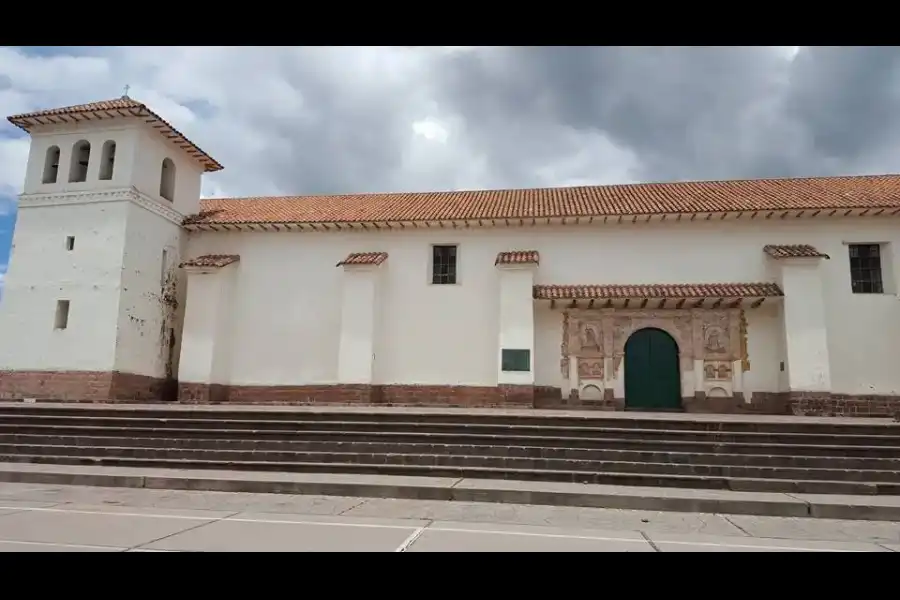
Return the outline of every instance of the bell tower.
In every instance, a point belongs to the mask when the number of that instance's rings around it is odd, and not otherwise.
[[[186,235],[181,225],[185,215],[198,212],[202,174],[221,170],[222,166],[144,104],[125,96],[116,99],[13,116],[7,119],[32,137],[0,313],[0,398],[36,398],[144,401],[164,397],[177,371],[183,289],[176,272]]]

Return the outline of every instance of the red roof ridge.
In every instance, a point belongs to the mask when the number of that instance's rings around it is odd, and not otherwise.
[[[553,186],[520,188],[515,187],[501,188],[469,188],[446,190],[433,190],[335,193],[311,194],[291,194],[211,197],[204,198],[203,201],[244,201],[267,200],[295,200],[321,198],[342,198],[351,197],[363,199],[372,197],[447,194],[499,193],[588,190],[599,188],[637,188],[649,186],[675,186],[697,184],[731,184],[777,182],[800,182],[824,180],[869,179],[892,177],[900,178],[900,173],[885,173],[881,174],[833,175],[794,177],[784,177],[696,180],[652,181],[642,182]]]
[[[539,264],[540,260],[539,252],[536,250],[516,250],[512,251],[499,252],[495,260],[495,265],[526,264]]]
[[[202,199],[199,214],[188,217],[184,225],[299,224],[389,223],[494,220],[515,220],[623,217],[725,213],[803,211],[812,216],[824,211],[864,210],[900,214],[900,175],[859,175],[825,177],[693,182],[649,183],[596,186],[467,191],[370,193],[355,195],[299,196],[252,196],[240,198]]]
[[[230,254],[206,254],[182,262],[178,267],[195,267],[218,268],[224,267],[239,261],[241,256]]]
[[[535,299],[550,300],[607,299],[630,299],[645,298],[675,300],[684,299],[723,298],[731,299],[757,297],[776,297],[783,296],[783,292],[777,284],[769,282],[732,282],[728,283],[638,284],[541,284],[533,286],[533,295]]]
[[[357,252],[355,253],[351,253],[335,265],[338,267],[352,265],[370,265],[377,266],[382,264],[388,257],[388,253],[384,252]]]
[[[797,258],[818,258],[831,259],[828,254],[823,253],[813,246],[808,244],[800,244],[778,245],[769,244],[763,247],[763,251],[771,257],[776,259]]]

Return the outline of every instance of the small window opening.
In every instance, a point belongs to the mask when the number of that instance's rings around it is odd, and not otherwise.
[[[68,251],[72,251],[74,250],[75,242],[75,237],[73,236],[68,236],[66,239],[66,250]]]
[[[81,140],[74,145],[70,165],[69,182],[84,182],[87,178],[88,166],[90,161],[91,147],[90,143],[85,140]]]
[[[67,328],[68,322],[70,304],[70,300],[58,300],[56,310],[55,316],[54,329],[63,330]]]
[[[61,155],[59,147],[54,145],[48,148],[45,159],[45,163],[42,178],[42,183],[47,184],[56,183],[58,178],[60,155]]]
[[[101,155],[101,162],[99,178],[101,180],[112,180],[113,176],[115,163],[116,145],[115,141],[109,140],[104,143]]]
[[[457,284],[457,247],[453,245],[441,245],[439,246],[433,246],[432,265],[432,284]]]
[[[852,292],[860,294],[884,294],[884,288],[882,274],[882,265],[879,244],[850,244],[849,249]]]
[[[176,168],[173,161],[166,157],[162,162],[160,180],[160,186],[159,195],[166,200],[173,201]]]

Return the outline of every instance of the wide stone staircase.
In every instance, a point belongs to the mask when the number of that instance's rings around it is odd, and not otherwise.
[[[652,416],[591,416],[499,414],[490,412],[330,411],[222,410],[21,404],[0,406],[0,462],[310,473],[330,473],[499,479],[814,494],[900,495],[900,424],[772,420],[747,420]]]

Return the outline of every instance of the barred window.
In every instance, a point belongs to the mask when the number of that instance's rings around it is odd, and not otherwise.
[[[849,246],[849,250],[852,292],[863,294],[879,294],[884,293],[880,248],[879,244],[854,244]]]
[[[457,283],[457,246],[448,245],[433,246],[432,263],[432,284],[453,284]]]

